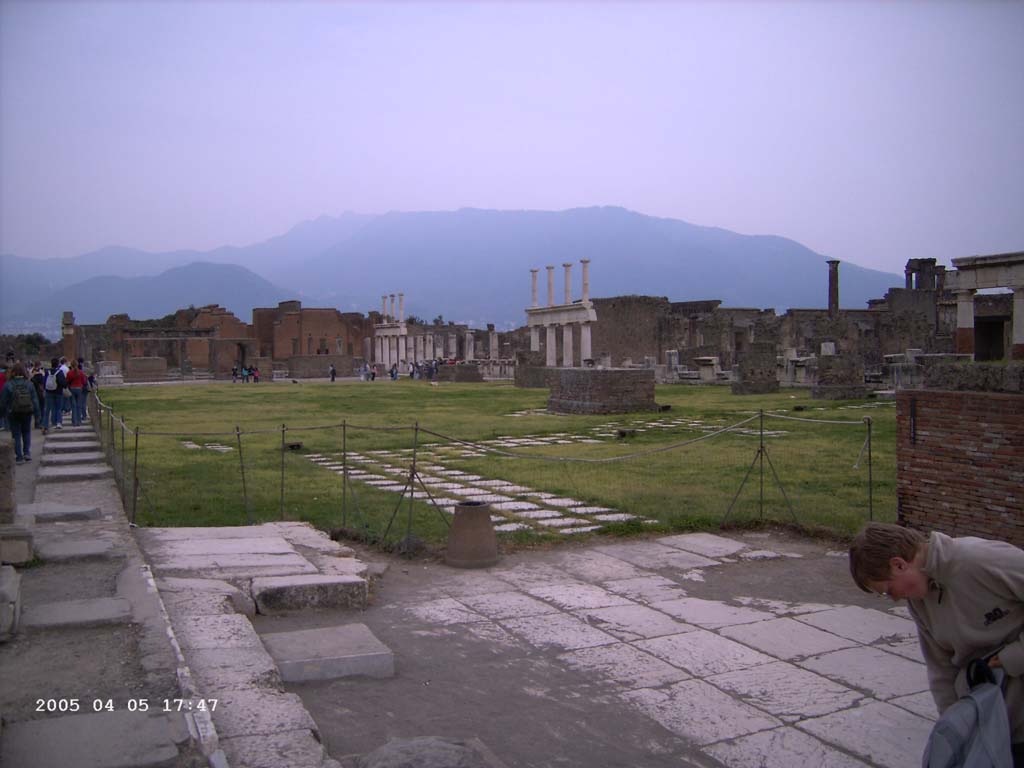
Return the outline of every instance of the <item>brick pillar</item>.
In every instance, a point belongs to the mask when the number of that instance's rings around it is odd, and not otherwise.
[[[1018,286],[1014,288],[1013,301],[1012,332],[1012,337],[1010,359],[1017,360],[1024,360],[1024,286]]]
[[[955,351],[959,354],[974,354],[974,298],[975,290],[956,290],[957,308],[957,326],[955,342]]]
[[[573,332],[573,324],[567,323],[562,326],[563,332],[563,367],[574,367]]]
[[[557,367],[557,352],[556,329],[554,325],[550,324],[546,326],[546,365],[549,367]]]
[[[827,263],[829,268],[828,285],[828,313],[830,318],[837,318],[839,310],[839,278],[838,274],[839,260],[828,260]]]

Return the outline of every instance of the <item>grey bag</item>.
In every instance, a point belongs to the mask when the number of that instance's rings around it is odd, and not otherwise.
[[[990,669],[983,658],[970,662],[967,671],[967,680],[971,691],[947,709],[933,727],[922,761],[923,768],[1013,768],[1010,726],[1003,693],[1005,675],[1001,669]]]

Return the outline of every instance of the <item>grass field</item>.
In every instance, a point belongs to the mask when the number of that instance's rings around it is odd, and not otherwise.
[[[806,390],[786,390],[774,395],[734,397],[727,387],[659,386],[656,401],[672,407],[668,412],[586,417],[529,413],[545,406],[547,391],[516,389],[509,383],[431,385],[403,381],[167,385],[106,389],[100,397],[119,419],[102,418],[102,433],[125,470],[128,507],[132,506],[131,468],[135,466],[134,431],[139,430],[137,523],[161,526],[245,524],[249,520],[306,520],[326,529],[343,525],[363,529],[369,538],[379,538],[391,522],[390,542],[410,532],[430,545],[444,542],[447,516],[420,499],[398,506],[399,494],[354,481],[343,497],[341,477],[306,458],[315,452],[341,461],[342,450],[385,461],[395,470],[411,465],[414,443],[419,467],[426,461],[428,474],[442,468],[509,482],[652,520],[607,524],[602,532],[623,533],[639,530],[687,530],[718,527],[750,470],[727,521],[776,520],[848,535],[868,518],[868,468],[863,417],[872,417],[871,471],[874,519],[891,520],[895,517],[895,410],[891,402],[859,401],[835,403],[811,400]],[[529,530],[510,534],[511,541],[523,543],[563,538],[558,532]],[[511,446],[504,438],[548,436],[546,445]],[[755,461],[760,443],[758,412],[763,409],[767,462]],[[752,417],[742,434],[712,432]],[[780,419],[782,415],[805,419],[849,422],[842,425]],[[302,442],[301,448],[282,450],[282,424],[284,443]],[[483,445],[473,450],[448,438]]]

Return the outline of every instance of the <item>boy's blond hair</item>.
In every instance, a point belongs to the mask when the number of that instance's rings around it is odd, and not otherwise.
[[[852,578],[862,591],[872,592],[867,583],[872,581],[876,582],[889,580],[891,574],[890,560],[895,557],[899,557],[909,562],[915,558],[921,546],[926,543],[926,536],[918,531],[900,526],[882,523],[870,522],[855,537],[849,549],[849,562]]]

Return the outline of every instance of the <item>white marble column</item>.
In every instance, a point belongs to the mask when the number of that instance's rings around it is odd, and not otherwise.
[[[530,329],[530,350],[537,353],[540,349],[540,326],[532,326]]]
[[[398,296],[399,303],[398,318],[398,322],[404,322],[404,293],[399,293]]]
[[[589,267],[590,259],[581,259],[580,262],[582,266],[582,301],[585,302],[589,301]],[[581,342],[581,348],[582,346],[582,340]]]
[[[960,290],[955,292],[957,303],[957,327],[955,341],[955,351],[959,354],[974,354],[974,329],[975,325],[974,316],[974,290]]]
[[[404,335],[398,337],[399,353],[398,357],[400,362],[408,362],[409,360],[408,337]],[[400,317],[401,315],[401,309],[400,311]]]
[[[421,334],[414,337],[414,354],[415,362],[421,362],[424,358],[424,338]]]
[[[494,331],[489,331],[489,359],[494,360],[499,360],[499,347],[498,334]]]
[[[453,333],[447,334],[446,355],[447,358],[457,358],[457,335]]]
[[[546,266],[547,274],[547,306],[554,306],[554,266]]]
[[[396,317],[396,305],[396,298],[395,294],[390,294],[390,322],[394,322]]]
[[[465,360],[475,360],[474,339],[474,334],[470,331],[465,332]]]
[[[434,335],[431,333],[425,337],[425,347],[424,351],[425,359],[432,360],[436,358],[435,351]]]
[[[373,362],[377,363],[383,360],[383,337],[376,337],[373,341]]]
[[[564,280],[564,304],[568,305],[572,303],[571,294],[571,273],[572,263],[563,263],[565,279]]]
[[[557,367],[557,353],[556,326],[552,325],[546,325],[546,365],[549,367]]]
[[[583,360],[592,359],[591,338],[591,324],[586,322],[581,324],[580,329],[580,348],[581,366]]]
[[[389,322],[387,308],[387,296],[383,294],[382,299],[382,309],[381,314],[382,318],[381,322],[385,323]]]
[[[531,269],[531,307],[538,307],[538,302],[537,277],[538,269]]]
[[[563,367],[574,367],[573,352],[573,323],[567,323],[562,326],[563,344]]]

